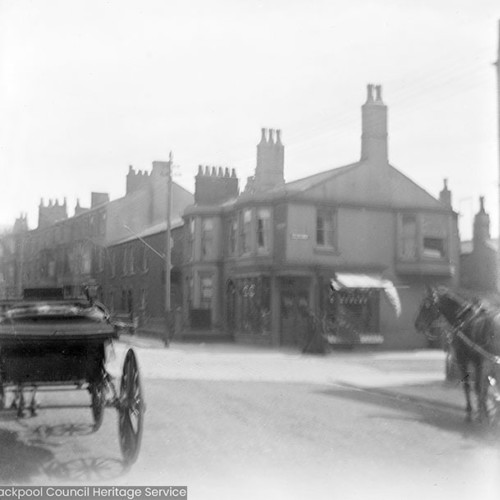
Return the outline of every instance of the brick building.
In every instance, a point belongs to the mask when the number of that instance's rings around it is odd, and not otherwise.
[[[279,345],[302,345],[306,328],[304,310],[313,311],[317,318],[323,318],[330,305],[332,280],[341,287],[339,299],[368,339],[380,339],[389,348],[417,347],[426,345],[426,340],[414,331],[413,318],[427,283],[458,284],[459,244],[456,213],[451,209],[451,194],[445,185],[438,200],[409,179],[388,162],[387,108],[382,99],[380,86],[368,85],[367,101],[362,107],[361,157],[359,161],[291,182],[284,180],[284,151],[280,131],[264,130],[258,146],[255,176],[249,179],[243,192],[238,192],[236,179],[223,173],[200,170],[197,176],[195,203],[184,211],[186,248],[183,269],[184,320],[190,327],[206,330],[222,328],[238,341]],[[383,292],[389,282],[397,287],[401,302],[401,314],[399,318]],[[209,183],[217,186],[215,198],[206,199],[201,188]]]
[[[38,228],[28,231],[25,216],[17,220],[13,232],[0,238],[0,271],[3,278],[0,282],[0,292],[4,298],[20,298],[23,288],[60,287],[68,297],[81,295],[84,286],[89,283],[97,284],[99,297],[104,302],[118,315],[140,318],[145,323],[147,319],[163,317],[165,300],[164,256],[166,244],[167,185],[166,169],[170,167],[168,162],[154,162],[151,172],[136,171],[130,166],[126,181],[126,195],[111,202],[107,193],[92,193],[90,208],[82,207],[77,200],[73,216],[68,217],[66,200],[62,203],[51,199],[46,205],[42,199],[39,208]],[[171,202],[172,236],[175,243],[172,253],[173,304],[179,304],[179,267],[181,256],[179,242],[183,232],[178,228],[181,221],[180,215],[193,201],[193,195],[173,181]]]

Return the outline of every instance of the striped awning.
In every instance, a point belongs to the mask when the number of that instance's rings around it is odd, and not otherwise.
[[[333,290],[338,291],[345,289],[379,289],[384,291],[385,295],[394,309],[398,317],[401,313],[401,304],[398,292],[392,281],[388,280],[376,275],[349,273],[336,273],[334,278],[331,279],[331,286]]]

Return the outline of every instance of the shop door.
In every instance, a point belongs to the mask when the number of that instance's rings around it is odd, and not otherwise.
[[[308,322],[306,313],[309,309],[309,291],[305,288],[293,289],[283,289],[281,293],[281,345],[296,346],[302,346],[306,338]]]

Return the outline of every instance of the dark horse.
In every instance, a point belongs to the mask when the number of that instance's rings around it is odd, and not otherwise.
[[[495,381],[494,374],[499,362],[500,327],[494,315],[489,313],[477,303],[466,300],[457,294],[445,288],[428,288],[427,292],[420,307],[415,323],[416,329],[421,332],[428,332],[433,322],[442,315],[451,327],[450,343],[455,355],[466,398],[466,418],[469,422],[472,418],[471,389],[471,383],[473,379],[477,399],[478,413],[479,420],[483,421],[495,418],[493,413],[497,413],[497,395],[495,395],[493,408],[490,408],[490,390]]]

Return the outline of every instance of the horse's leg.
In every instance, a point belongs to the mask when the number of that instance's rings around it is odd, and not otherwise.
[[[470,375],[468,369],[468,364],[466,360],[461,356],[457,356],[457,363],[461,376],[461,382],[463,386],[466,402],[466,421],[469,422],[472,420],[472,409],[471,398],[470,391],[471,393],[470,380]]]
[[[17,416],[18,418],[22,418],[24,417],[25,403],[24,390],[20,385],[17,390],[18,390],[19,397],[18,401],[19,401],[17,409]]]
[[[481,359],[477,359],[474,363],[475,369],[475,388],[477,400],[478,412],[478,419],[481,423],[487,419],[486,398],[486,393],[484,389],[486,386],[484,378],[484,364]]]
[[[33,389],[32,398],[31,397],[30,408],[31,416],[36,416],[37,414],[38,403],[37,400],[37,388],[36,385]]]

